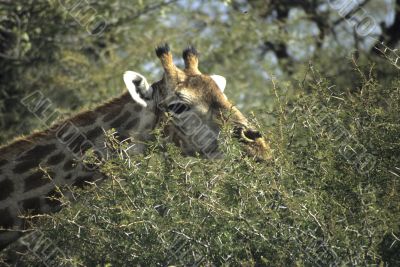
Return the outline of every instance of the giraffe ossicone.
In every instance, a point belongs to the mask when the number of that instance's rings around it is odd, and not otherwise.
[[[54,124],[50,128],[16,140],[7,145],[0,147],[0,249],[17,240],[26,228],[27,223],[23,216],[30,214],[40,214],[53,212],[60,209],[60,202],[56,200],[59,193],[55,188],[64,188],[71,185],[79,186],[106,178],[97,168],[91,168],[84,164],[83,160],[88,151],[94,151],[100,159],[105,152],[104,144],[105,140],[104,132],[114,128],[122,140],[129,139],[132,144],[131,153],[144,153],[147,141],[154,139],[154,128],[161,127],[166,140],[176,144],[181,150],[183,154],[189,156],[200,155],[206,158],[217,158],[221,156],[219,149],[219,135],[225,122],[233,125],[233,134],[243,145],[244,150],[252,157],[261,160],[269,160],[271,150],[262,135],[254,129],[240,111],[230,102],[224,93],[226,82],[223,76],[202,74],[198,67],[199,62],[198,53],[193,46],[184,50],[182,55],[185,65],[183,70],[175,66],[172,54],[168,45],[163,45],[155,49],[164,71],[162,79],[150,85],[142,74],[131,71],[124,72],[123,80],[128,91],[120,96],[90,110],[82,112],[68,119]]]

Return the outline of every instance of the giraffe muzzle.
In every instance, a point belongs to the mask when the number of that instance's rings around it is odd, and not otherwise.
[[[260,162],[267,161],[271,159],[271,152],[269,147],[261,133],[258,131],[250,128],[244,127],[235,127],[234,130],[234,137],[238,139],[244,146],[244,150],[249,154],[249,156],[253,157]]]
[[[240,127],[238,127],[234,129],[234,137],[238,138],[241,141],[245,143],[252,143],[257,141],[257,139],[263,138],[260,132],[256,130],[248,128]]]

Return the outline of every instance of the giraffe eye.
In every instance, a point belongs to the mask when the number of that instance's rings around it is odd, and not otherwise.
[[[183,103],[173,103],[175,104],[170,104],[167,109],[169,109],[167,110],[176,114],[180,114],[186,111],[190,110],[190,107],[187,105]]]

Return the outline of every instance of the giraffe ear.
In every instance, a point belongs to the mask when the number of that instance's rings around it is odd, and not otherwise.
[[[135,101],[139,104],[144,107],[147,107],[147,103],[146,100],[150,100],[151,98],[152,93],[152,89],[149,85],[145,77],[142,75],[138,73],[131,71],[126,71],[123,76],[123,79],[126,86],[130,94],[134,101]]]
[[[210,75],[210,76],[218,86],[223,93],[226,85],[226,80],[223,76],[217,75]]]

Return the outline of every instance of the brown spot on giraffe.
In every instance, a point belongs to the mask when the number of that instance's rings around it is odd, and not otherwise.
[[[35,215],[40,213],[41,205],[41,201],[40,197],[34,197],[21,201],[20,203],[25,211],[28,211],[30,215]]]
[[[103,122],[106,123],[114,119],[121,113],[123,109],[121,108],[119,108],[115,110],[110,113],[106,114],[103,119]]]
[[[49,144],[45,145],[40,145],[36,146],[32,149],[28,151],[18,158],[17,157],[17,161],[25,161],[38,160],[40,161],[52,152],[57,148],[55,144]]]
[[[137,126],[139,121],[139,118],[135,118],[133,119],[126,124],[125,129],[128,130],[129,130]]]
[[[87,111],[87,112],[80,114],[77,115],[74,120],[75,125],[81,127],[85,127],[91,125],[96,121],[97,117],[97,116],[96,112],[92,111]]]
[[[64,144],[70,144],[76,137],[78,135],[77,132],[73,132],[75,133],[66,133],[61,136],[59,140]]]
[[[74,128],[72,123],[71,121],[67,121],[63,123],[61,123],[55,130],[54,128],[56,138],[65,142],[64,140],[70,140],[65,137],[69,136],[70,139],[76,132],[75,132],[71,134],[72,128]]]
[[[26,178],[25,177],[24,184],[24,192],[28,192],[32,190],[43,186],[50,183],[51,181],[43,171],[39,170],[38,170]],[[54,173],[49,173],[50,177],[53,175],[54,177]]]
[[[83,134],[80,134],[73,138],[75,139],[68,145],[68,148],[74,153],[78,153],[81,149],[83,143],[85,142],[86,138]]]
[[[131,115],[132,114],[128,111],[125,112],[119,117],[113,121],[110,125],[111,128],[116,128],[120,127],[123,123],[127,121]]]
[[[14,189],[14,185],[12,181],[10,179],[6,178],[6,179],[0,182],[0,201],[6,199],[12,194]]]
[[[46,164],[49,165],[56,165],[63,161],[64,158],[66,157],[64,153],[62,152],[59,153],[50,157],[47,162]]]
[[[4,229],[9,229],[13,227],[14,225],[14,220],[9,210],[7,209],[0,209],[0,227]]]
[[[141,107],[143,106],[137,105],[134,106],[134,111],[137,113],[141,112],[143,108]]]
[[[97,127],[89,131],[88,132],[86,136],[87,136],[87,139],[92,140],[93,140],[100,136],[103,132],[103,131],[101,127]]]
[[[37,167],[41,161],[39,157],[38,159],[34,159],[32,160],[26,161],[19,163],[14,167],[13,172],[17,174],[21,174],[27,172],[33,168]]]
[[[8,163],[8,160],[4,159],[2,160],[0,160],[0,167],[1,167]]]

